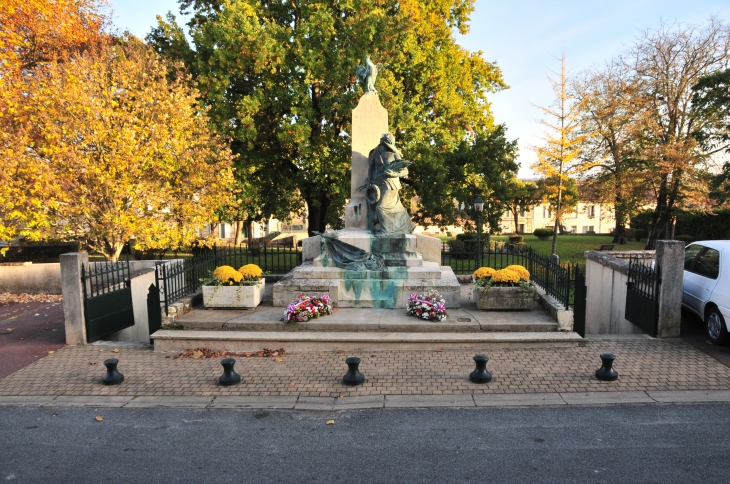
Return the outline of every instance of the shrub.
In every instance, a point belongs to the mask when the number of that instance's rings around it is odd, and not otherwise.
[[[535,229],[535,231],[531,234],[537,237],[552,237],[554,232],[553,233],[553,229]]]
[[[596,234],[597,233],[593,230],[589,230],[585,232],[586,235],[595,236]]]
[[[509,238],[509,243],[514,244],[519,244],[523,243],[524,239],[524,237],[520,235],[510,235]]]
[[[534,236],[538,237],[538,240],[547,240],[554,235],[554,231],[552,229],[544,228],[537,228],[533,233]]]
[[[647,236],[647,231],[642,229],[636,229],[635,232],[635,239],[638,243],[640,241]]]

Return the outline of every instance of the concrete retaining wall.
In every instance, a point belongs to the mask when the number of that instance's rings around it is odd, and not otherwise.
[[[11,265],[4,265],[0,266],[0,293],[5,292],[13,293],[52,294],[62,294],[60,263],[40,263],[36,264],[30,263],[29,264]]]

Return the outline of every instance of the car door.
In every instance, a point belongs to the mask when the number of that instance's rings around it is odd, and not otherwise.
[[[720,264],[720,250],[708,247],[700,252],[691,269],[692,279],[690,298],[691,308],[699,315],[704,318],[704,306],[709,299],[713,290],[717,284]]]
[[[684,276],[683,283],[683,293],[682,302],[684,306],[697,313],[697,303],[698,299],[700,278],[696,273],[692,272],[692,268],[699,254],[704,251],[705,247],[698,244],[691,244],[685,248]]]

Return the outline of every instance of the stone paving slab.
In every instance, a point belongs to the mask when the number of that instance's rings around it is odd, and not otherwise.
[[[30,395],[26,396],[0,396],[0,407],[7,406],[41,406],[53,400],[55,397],[51,395]]]
[[[628,391],[626,392],[597,392],[575,393],[564,393],[560,395],[568,405],[591,405],[614,404],[651,403],[655,401],[643,391]]]
[[[157,407],[180,408],[205,408],[210,405],[213,399],[212,397],[194,396],[177,397],[161,396],[141,396],[129,402],[124,408],[153,408]]]
[[[98,396],[75,396],[61,395],[43,406],[62,407],[107,407],[116,408],[124,406],[133,400],[134,396],[114,396],[110,395]]]
[[[730,402],[730,390],[724,390],[715,391],[709,390],[686,390],[684,391],[652,391],[646,392],[650,397],[658,402],[667,403],[687,403],[710,402]]]
[[[331,397],[310,397],[304,396],[299,398],[297,402],[296,401],[295,409],[300,410],[334,410],[335,398]]]
[[[259,409],[335,411],[387,408],[420,408],[437,407],[470,408],[481,407],[545,406],[568,405],[645,404],[697,404],[722,402],[730,403],[730,391],[714,391],[613,392],[577,393],[509,394],[463,395],[369,395],[334,398],[330,397],[260,396],[220,396],[214,399],[192,399],[188,397],[171,397],[143,398],[134,405],[129,405],[134,397],[64,396],[30,396],[22,397],[0,396],[0,406],[86,407],[145,408],[170,407],[182,408],[233,409]]]
[[[297,396],[218,396],[209,406],[209,408],[224,409],[292,409],[296,405]]]
[[[473,395],[386,395],[385,404],[385,408],[405,408],[428,407],[474,407],[474,402]]]
[[[497,406],[501,407],[506,406],[534,406],[557,405],[567,405],[559,393],[532,393],[530,394],[494,394],[474,395],[475,402],[478,407]]]
[[[373,408],[384,408],[385,395],[362,395],[360,396],[354,396],[339,398],[336,399],[334,409],[339,410],[366,409]]]

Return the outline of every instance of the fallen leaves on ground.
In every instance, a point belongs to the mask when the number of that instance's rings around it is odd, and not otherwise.
[[[444,351],[443,349],[438,349],[433,351],[436,351],[434,352],[440,353]]]
[[[119,349],[115,348],[110,351],[113,353],[119,353]]]
[[[22,304],[32,302],[40,302],[45,303],[62,302],[62,295],[46,294],[34,294],[22,293],[18,294],[12,293],[0,293],[0,304],[18,303]]]
[[[6,328],[6,329],[8,332],[12,332],[15,328]]]
[[[100,422],[104,420],[102,416],[96,416],[95,419],[98,422]]]
[[[269,358],[273,357],[284,356],[285,352],[284,347],[276,350],[265,348],[255,352],[232,352],[222,349],[218,351],[211,350],[207,348],[197,348],[193,349],[187,349],[182,353],[173,357],[174,359],[183,358],[189,358],[198,359],[203,358],[207,359],[210,358],[229,357],[233,356],[244,357],[262,357]],[[275,361],[279,362],[279,360],[284,361],[282,358],[275,358]]]
[[[50,354],[54,354],[56,352],[52,350],[51,350],[49,351],[48,352],[49,356]]]
[[[328,420],[326,423],[326,425],[334,425],[335,423],[335,421],[333,420]]]
[[[284,359],[282,358],[277,358],[279,357],[275,358],[274,357],[274,361],[280,363],[280,362],[284,362]]]

